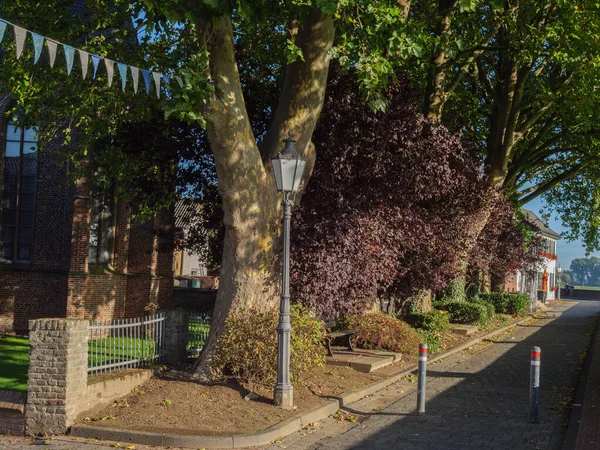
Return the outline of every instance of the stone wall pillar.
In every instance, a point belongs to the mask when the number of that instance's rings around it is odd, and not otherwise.
[[[180,308],[168,311],[165,324],[165,340],[166,362],[169,363],[177,363],[185,360],[187,356],[188,331],[189,313],[186,311]]]
[[[27,405],[26,412],[26,435],[46,434],[64,434],[74,422],[87,393],[87,371],[88,357],[87,348],[89,321],[70,319],[42,319],[29,321],[30,337],[30,358]]]

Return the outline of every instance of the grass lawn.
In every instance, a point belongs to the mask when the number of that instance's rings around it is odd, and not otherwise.
[[[576,289],[585,290],[600,290],[600,286],[575,286]]]
[[[131,360],[140,359],[145,359],[154,356],[155,352],[155,343],[153,340],[132,338],[112,337],[107,338],[97,339],[88,342],[88,367],[94,367],[99,366],[105,363],[114,363]]]
[[[27,392],[27,386],[29,359],[29,343],[26,337],[7,336],[0,339],[0,389],[23,392]]]
[[[202,323],[198,321],[190,321],[188,331],[188,342],[187,349],[195,349],[203,347],[208,336],[210,329],[210,323]]]

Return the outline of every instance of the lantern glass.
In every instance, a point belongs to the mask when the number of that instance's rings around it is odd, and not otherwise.
[[[289,152],[284,156],[281,153],[276,157],[271,160],[272,164],[273,172],[275,179],[277,190],[284,193],[297,193],[299,189],[306,163],[306,161],[300,158],[298,154],[293,149],[293,153]]]

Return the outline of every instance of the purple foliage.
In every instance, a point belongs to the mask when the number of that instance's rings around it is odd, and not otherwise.
[[[420,289],[440,289],[457,274],[465,255],[481,229],[480,214],[493,196],[474,150],[461,141],[461,135],[451,133],[443,127],[433,127],[418,112],[405,82],[398,82],[388,92],[389,107],[385,113],[374,113],[361,100],[351,74],[335,76],[328,84],[328,97],[313,138],[319,153],[313,175],[305,190],[300,206],[294,215],[292,289],[292,296],[320,312],[335,315],[362,312],[372,305],[378,291],[394,288],[396,294],[405,297]]]

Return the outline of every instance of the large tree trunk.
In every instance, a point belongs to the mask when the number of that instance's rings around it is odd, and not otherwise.
[[[311,143],[312,134],[324,101],[330,50],[333,40],[333,20],[313,8],[298,33],[298,46],[304,51],[304,61],[292,64],[287,69],[280,102],[264,144],[258,149],[246,109],[235,58],[231,18],[224,16],[216,19],[208,33],[201,22],[197,24],[200,39],[207,35],[206,45],[209,52],[209,71],[215,87],[214,97],[207,106],[207,131],[215,159],[219,190],[223,203],[225,235],[218,292],[208,340],[194,371],[198,377],[209,378],[213,375],[213,363],[218,337],[225,329],[227,317],[234,311],[252,308],[267,310],[279,302],[280,280],[279,242],[281,214],[281,200],[275,188],[268,157],[281,149],[281,141],[288,129],[298,141],[298,151],[308,159],[310,166],[314,165],[314,147]]]

